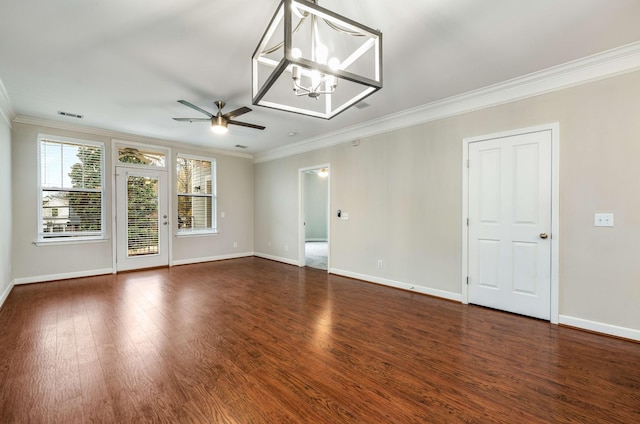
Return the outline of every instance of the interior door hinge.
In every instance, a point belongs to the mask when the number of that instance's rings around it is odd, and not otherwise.
[[[468,286],[469,282],[469,278],[467,275],[466,279],[466,283]]]
[[[467,218],[466,221],[467,226],[469,226],[469,218]]]
[[[467,160],[467,164],[466,162],[467,168],[470,168],[470,160]]]

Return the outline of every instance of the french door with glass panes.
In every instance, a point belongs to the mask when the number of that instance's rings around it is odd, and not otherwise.
[[[169,229],[167,190],[167,172],[163,171],[121,167],[116,167],[116,233],[117,237],[116,248],[117,270],[120,271],[168,265],[168,251]]]

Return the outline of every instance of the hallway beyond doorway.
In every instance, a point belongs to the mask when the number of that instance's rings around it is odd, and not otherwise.
[[[323,270],[327,270],[328,246],[328,242],[324,241],[309,241],[305,243],[305,262],[306,266]]]

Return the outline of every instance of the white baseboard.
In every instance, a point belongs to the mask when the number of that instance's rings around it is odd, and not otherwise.
[[[99,269],[82,271],[66,273],[46,275],[20,278],[16,278],[13,283],[17,285],[43,282],[76,278],[94,276],[108,274],[113,274],[113,268],[105,268],[103,269]]]
[[[412,291],[432,296],[446,299],[461,302],[462,298],[461,294],[437,289],[430,288],[413,284],[401,282],[368,275],[351,272],[334,268],[330,268],[329,273],[375,283],[396,288]]]
[[[0,296],[0,308],[1,308],[11,291],[14,286],[14,282],[10,282],[6,289],[5,290]]]
[[[308,238],[304,240],[307,242],[325,242],[329,241],[325,238]]]
[[[254,256],[279,262],[281,262],[292,265],[299,266],[300,266],[300,262],[296,260],[280,257],[259,252],[254,252],[253,254]]]
[[[178,265],[182,265],[199,263],[217,261],[231,259],[246,257],[254,256],[254,252],[244,252],[235,254],[237,253],[232,254],[222,255],[207,257],[193,258],[177,260],[172,261],[172,266]]]
[[[640,330],[592,321],[574,317],[563,315],[559,315],[559,323],[564,325],[601,333],[638,341],[640,341]]]

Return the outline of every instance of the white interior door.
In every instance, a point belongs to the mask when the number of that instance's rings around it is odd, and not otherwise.
[[[169,227],[166,176],[166,171],[116,167],[116,198],[117,270],[119,271],[168,265],[168,243]]]
[[[552,135],[550,130],[529,133],[469,143],[469,257],[469,302],[489,307],[548,320],[551,316],[551,169]]]

